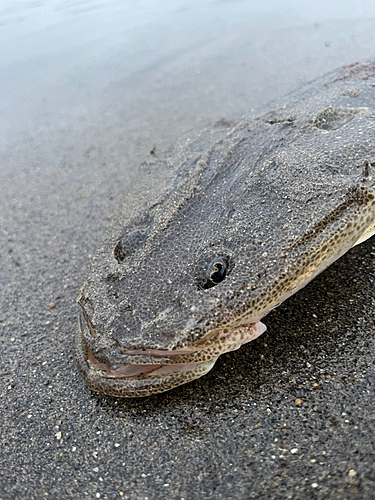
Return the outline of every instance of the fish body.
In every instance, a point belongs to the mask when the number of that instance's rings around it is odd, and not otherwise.
[[[141,165],[137,180],[128,189],[94,256],[91,270],[78,299],[80,307],[79,321],[74,340],[74,352],[76,363],[87,385],[93,390],[120,397],[139,397],[165,391],[203,375],[211,369],[220,354],[234,350],[262,334],[266,328],[260,320],[355,245],[370,237],[375,231],[375,63],[349,65],[329,74],[281,100],[274,108],[253,119],[233,123],[223,120],[212,127],[183,138],[162,156],[153,154],[152,159]]]

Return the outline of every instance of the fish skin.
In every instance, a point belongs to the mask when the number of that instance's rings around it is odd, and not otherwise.
[[[90,389],[117,396],[136,397],[164,391],[203,375],[212,367],[218,355],[238,347],[253,335],[251,328],[272,309],[299,289],[363,238],[373,234],[375,219],[375,64],[370,62],[344,67],[309,84],[281,100],[258,117],[233,123],[226,120],[183,138],[163,155],[154,155],[141,165],[136,181],[129,187],[93,258],[92,268],[77,300],[82,309],[74,343],[75,361]],[[196,362],[196,370],[156,376],[141,374],[137,377],[109,378],[103,375],[115,374],[117,368],[125,366],[175,365]],[[204,266],[220,257],[225,257],[228,267],[225,279],[211,288],[202,289],[200,283],[206,279]],[[93,353],[94,364],[87,361],[88,351]]]

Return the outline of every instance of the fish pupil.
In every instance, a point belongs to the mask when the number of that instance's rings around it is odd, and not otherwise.
[[[229,267],[229,260],[225,257],[219,256],[221,257],[216,257],[212,260],[210,259],[200,261],[198,265],[197,272],[197,283],[199,288],[204,289],[208,289],[218,284],[223,281],[227,274]]]
[[[211,266],[215,269],[214,270],[210,275],[210,279],[214,284],[218,284],[219,283],[224,279],[226,275],[227,269],[224,263],[222,262],[213,262]]]

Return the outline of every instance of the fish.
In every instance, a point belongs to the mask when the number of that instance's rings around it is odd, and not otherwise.
[[[232,122],[226,119],[183,137],[161,155],[154,149],[149,159],[141,164],[135,181],[129,185],[92,260],[92,267],[78,297],[79,311],[73,346],[75,362],[87,386],[94,391],[117,397],[143,397],[169,390],[203,376],[212,368],[220,355],[237,349],[260,336],[266,329],[262,319],[354,246],[371,237],[375,231],[375,62],[366,62],[343,67],[312,82],[270,106],[256,117]]]

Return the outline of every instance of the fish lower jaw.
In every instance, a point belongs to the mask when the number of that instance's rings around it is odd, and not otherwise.
[[[87,385],[91,390],[96,391],[109,396],[129,398],[144,397],[168,391],[178,386],[194,380],[204,375],[211,370],[217,360],[218,356],[207,361],[203,361],[199,363],[193,363],[169,365],[124,365],[111,370],[104,370],[95,366],[95,363],[89,362],[82,354],[79,349],[81,340],[76,335],[74,348],[75,358],[78,367]],[[131,376],[124,376],[122,371],[127,368],[137,371],[144,371],[140,374]]]

